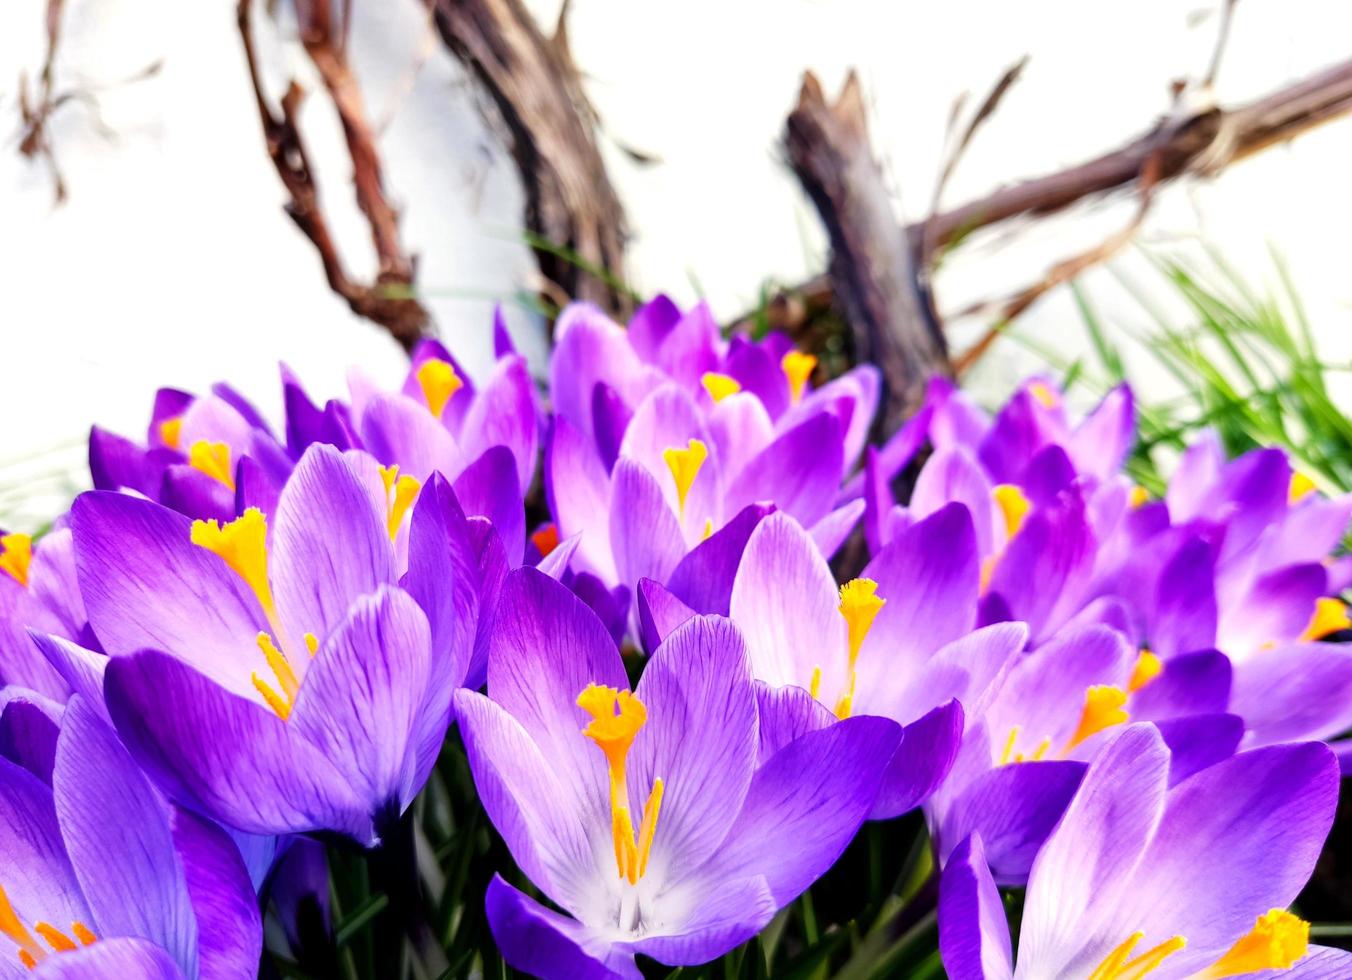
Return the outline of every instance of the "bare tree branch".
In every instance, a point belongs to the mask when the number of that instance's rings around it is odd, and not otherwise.
[[[279,116],[266,98],[253,43],[251,19],[252,0],[238,0],[237,20],[270,159],[290,197],[286,207],[287,213],[318,251],[330,288],[346,300],[351,310],[385,328],[407,351],[427,332],[430,316],[413,295],[414,263],[403,250],[397,233],[397,214],[384,195],[380,161],[358,87],[342,49],[342,33],[334,29],[325,0],[297,5],[302,27],[302,40],[338,112],[352,160],[357,201],[370,226],[379,266],[374,284],[358,283],[348,274],[321,207],[319,191],[298,124],[298,109],[305,92],[293,80],[281,101]]]
[[[846,313],[858,362],[871,361],[881,369],[888,395],[880,421],[885,432],[891,432],[922,402],[926,383],[933,374],[951,374],[944,339],[936,324],[925,315],[918,296],[913,249],[892,210],[891,200],[869,142],[862,91],[857,75],[850,73],[839,100],[829,105],[815,76],[805,74],[798,102],[786,123],[785,145],[792,167],[819,212],[832,241],[831,279],[835,294]]]
[[[613,314],[624,316],[632,306],[632,295],[623,287],[626,223],[622,206],[609,180],[595,137],[595,118],[567,46],[563,14],[554,38],[546,38],[520,0],[425,0],[432,6],[443,41],[481,84],[495,106],[526,193],[526,223],[543,277],[557,288],[543,287],[542,293],[592,301]]]
[[[1135,184],[1150,158],[1158,156],[1158,184],[1189,175],[1211,176],[1231,164],[1300,135],[1352,110],[1352,60],[1345,61],[1251,103],[1228,109],[1213,108],[1180,118],[1173,116],[1115,150],[1078,165],[1000,189],[983,198],[905,227],[913,246],[921,242],[928,224],[937,246],[950,245],[974,231],[1020,217],[1048,215]],[[786,291],[806,310],[830,306],[832,279],[825,273]]]

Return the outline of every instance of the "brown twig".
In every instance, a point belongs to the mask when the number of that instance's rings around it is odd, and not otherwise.
[[[797,105],[786,120],[785,147],[792,167],[819,212],[831,240],[831,277],[835,295],[847,315],[857,361],[875,363],[883,374],[888,396],[880,421],[884,432],[892,432],[922,401],[926,382],[934,374],[950,374],[945,341],[936,324],[925,315],[919,301],[912,247],[894,215],[889,194],[869,142],[862,88],[855,73],[851,73],[836,104],[828,103],[816,78],[809,72],[804,77]]]
[[[546,38],[520,0],[426,0],[434,11],[441,38],[454,55],[465,64],[492,100],[526,193],[525,221],[543,277],[569,297],[589,300],[616,315],[625,315],[632,305],[632,295],[623,287],[626,226],[623,209],[608,177],[595,137],[595,118],[567,46],[566,5],[553,39]]]
[[[951,245],[974,231],[1021,217],[1047,215],[1135,184],[1150,156],[1158,154],[1160,184],[1194,173],[1208,175],[1277,144],[1291,140],[1324,123],[1352,111],[1352,60],[1345,61],[1251,103],[1229,109],[1208,109],[1180,119],[1167,120],[1115,150],[1081,164],[1000,189],[983,198],[905,227],[912,244],[920,242],[927,223],[931,224],[937,246]],[[829,305],[832,291],[830,276],[823,274],[790,289],[805,305],[818,308]],[[1218,134],[1225,128],[1226,154],[1217,160]]]
[[[61,25],[64,0],[47,0],[45,16],[46,49],[41,70],[38,77],[36,96],[30,96],[27,76],[21,73],[19,83],[19,97],[22,132],[19,145],[20,154],[28,158],[41,157],[46,160],[53,179],[55,200],[57,204],[63,203],[67,196],[67,187],[48,135],[47,125],[53,113],[71,97],[55,94],[55,62],[61,38]]]
[[[357,313],[384,328],[408,351],[427,331],[431,318],[413,295],[414,263],[402,249],[397,231],[398,216],[384,195],[380,161],[366,117],[361,95],[342,48],[340,32],[335,32],[325,1],[298,4],[303,42],[338,112],[352,160],[357,201],[370,226],[379,266],[374,284],[357,283],[348,274],[321,207],[319,191],[298,124],[298,108],[306,93],[292,80],[280,103],[280,116],[271,107],[264,91],[252,37],[251,0],[238,0],[237,21],[269,156],[290,198],[284,209],[318,251],[329,286]]]

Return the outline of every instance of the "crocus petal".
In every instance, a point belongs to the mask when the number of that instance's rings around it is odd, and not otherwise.
[[[939,942],[944,967],[950,980],[1004,980],[1012,975],[1012,953],[1008,926],[999,893],[988,869],[981,837],[976,835],[967,838],[955,849],[944,868],[940,885],[939,914]]]
[[[466,467],[454,481],[455,494],[466,515],[487,517],[501,538],[510,564],[514,567],[522,563],[525,547],[525,517],[521,488],[518,482],[516,463],[510,451],[505,446],[492,446]]]
[[[65,846],[86,901],[104,935],[137,935],[155,942],[188,969],[197,961],[198,931],[186,885],[180,873],[166,803],[155,791],[102,717],[77,695],[67,707],[59,740],[54,777],[54,800]]]
[[[801,526],[787,514],[778,511],[762,520],[748,540],[734,584],[730,603],[731,615],[745,633],[754,676],[773,686],[808,683],[816,666],[822,668],[822,690],[836,693],[844,682],[847,625],[839,612],[836,585],[827,563]]]
[[[92,917],[82,898],[61,837],[51,789],[25,768],[0,757],[0,859],[5,869],[4,889],[12,905],[23,921],[31,921],[38,916],[64,923],[79,921],[91,924]]]
[[[704,373],[715,369],[718,365],[719,328],[706,301],[701,301],[685,313],[660,342],[653,358],[656,364],[680,383],[688,387],[697,384]]]
[[[876,466],[880,481],[890,482],[915,456],[930,437],[931,420],[934,416],[934,405],[927,403],[900,428],[887,441],[877,452]],[[842,493],[843,499],[853,499],[861,494],[863,473],[857,473],[846,485]]]
[[[1190,776],[1233,755],[1238,748],[1244,733],[1244,721],[1235,714],[1216,713],[1176,718],[1155,722],[1171,753],[1169,785],[1174,786]]]
[[[1010,542],[995,568],[991,582],[991,594],[1001,597],[1014,618],[1028,622],[1034,642],[1040,641],[1064,621],[1079,605],[1080,591],[1094,560],[1094,541],[1082,499],[1076,494],[1067,494],[1057,506],[1035,510]]]
[[[763,876],[778,907],[796,897],[833,864],[873,808],[886,765],[901,737],[901,728],[885,718],[858,716],[806,734],[789,743],[756,772],[742,810],[714,861],[723,877]],[[776,847],[775,841],[793,841],[793,848]]]
[[[978,463],[962,447],[954,446],[936,450],[919,472],[909,506],[915,518],[924,518],[952,502],[965,504],[972,519],[979,553],[984,556],[993,553],[996,539],[992,493],[993,486]]]
[[[1260,567],[1273,568],[1287,565],[1323,561],[1337,546],[1352,519],[1352,493],[1329,499],[1310,499],[1291,509],[1279,523],[1268,530],[1262,548]]]
[[[410,398],[399,395],[376,394],[363,409],[359,418],[359,427],[362,444],[382,465],[399,465],[401,473],[425,482],[433,472],[440,472],[450,480],[458,475],[466,460],[461,449],[441,422],[432,416],[426,407]]]
[[[685,552],[684,538],[675,513],[652,474],[633,459],[621,457],[615,466],[611,493],[609,537],[615,549],[616,570],[622,583],[631,586],[645,577],[665,582]]]
[[[1226,457],[1218,435],[1213,429],[1206,429],[1197,435],[1182,456],[1167,489],[1166,498],[1169,516],[1174,523],[1185,523],[1200,515],[1210,502],[1210,493]]]
[[[775,357],[763,346],[750,342],[742,337],[734,336],[730,344],[724,371],[739,382],[743,390],[757,397],[762,402],[772,420],[779,418],[790,405],[790,393],[787,380]]]
[[[1299,636],[1307,623],[1316,601],[1326,590],[1326,573],[1321,564],[1306,564],[1280,569],[1258,579],[1242,600],[1223,609],[1217,637],[1217,647],[1234,657],[1241,657],[1259,649],[1265,644],[1293,640]]]
[[[714,406],[707,419],[709,432],[717,448],[718,455],[723,464],[725,480],[735,479],[745,464],[772,443],[774,438],[774,426],[761,401],[749,392],[740,392],[723,398]]]
[[[598,382],[593,390],[592,401],[592,419],[595,447],[606,470],[612,469],[619,455],[624,436],[633,415],[632,409],[613,388],[603,382]]]
[[[1128,919],[1120,915],[1131,875],[1164,812],[1169,754],[1157,730],[1151,725],[1131,725],[1106,744],[1089,768],[1080,787],[1061,820],[1032,865],[1020,939],[1020,970],[1030,976],[1075,976],[1090,970],[1130,933],[1120,925]]]
[[[375,841],[367,806],[351,790],[347,779],[322,753],[287,731],[287,724],[261,704],[231,694],[188,666],[163,653],[149,650],[112,660],[104,683],[109,711],[126,746],[162,789],[181,803],[239,829],[259,835],[334,829],[365,843]]]
[[[855,500],[847,503],[831,512],[812,526],[809,531],[814,543],[822,554],[827,557],[834,556],[853,531],[865,509],[865,501]]]
[[[975,630],[944,646],[912,673],[904,673],[872,662],[861,663],[859,678],[861,688],[855,703],[859,712],[881,714],[908,725],[935,706],[950,699],[960,700],[971,717],[982,716],[997,693],[1007,670],[1024,648],[1028,629],[1021,623],[1005,622]]]
[[[121,936],[98,941],[89,946],[46,958],[30,976],[37,980],[106,980],[111,977],[139,980],[182,980],[186,975],[167,952],[145,939]]]
[[[231,980],[248,977],[257,969],[262,946],[262,928],[255,891],[240,853],[231,839],[221,828],[185,811],[175,808],[172,819],[173,839],[183,871],[183,877],[197,923],[197,955],[201,980]]]
[[[505,447],[513,457],[518,487],[529,487],[534,474],[539,430],[534,385],[523,357],[515,355],[497,359],[488,379],[469,405],[460,432],[460,448],[466,460],[478,458],[489,448],[497,446]]]
[[[777,752],[802,735],[827,727],[837,721],[836,717],[804,689],[794,686],[772,687],[757,680],[754,684],[756,693],[759,719],[758,730],[759,738],[757,758],[757,767],[763,766]]]
[[[990,417],[949,379],[941,377],[930,378],[926,393],[926,406],[932,410],[932,420],[929,427],[930,438],[936,448],[958,445],[974,451],[992,425]]]
[[[637,605],[641,636],[646,650],[651,654],[671,632],[697,613],[677,598],[663,586],[653,580],[644,578],[639,581],[637,592]]]
[[[748,540],[758,525],[775,508],[758,504],[746,507],[708,538],[697,545],[684,556],[666,581],[667,588],[683,602],[699,613],[728,615],[734,581]]]
[[[55,759],[56,744],[63,707],[34,692],[11,686],[0,689],[0,755],[28,771],[50,786]]]
[[[1078,475],[1066,451],[1058,445],[1049,445],[1038,451],[1023,470],[1019,482],[1025,493],[1035,507],[1053,504],[1059,494],[1074,483]]]
[[[653,361],[661,344],[681,320],[681,311],[666,294],[658,294],[637,309],[630,319],[627,327],[628,341],[640,357],[648,361]]]
[[[1206,649],[1215,643],[1218,616],[1216,590],[1214,580],[1214,552],[1208,542],[1194,536],[1181,545],[1160,571],[1157,589],[1150,608],[1147,639],[1153,652],[1167,660],[1178,655]]]
[[[1129,707],[1133,719],[1154,721],[1195,714],[1222,713],[1230,702],[1232,669],[1229,658],[1216,651],[1202,651],[1173,658],[1165,662],[1163,672],[1132,695]]]
[[[581,535],[577,557],[607,582],[614,583],[616,576],[609,535],[609,511],[610,477],[585,435],[559,414],[554,419],[545,457],[545,485],[548,502],[561,536]]]
[[[550,360],[549,380],[550,400],[557,418],[563,418],[590,441],[592,437],[591,410],[592,392],[597,382],[604,382],[612,386],[626,403],[636,406],[653,386],[653,378],[661,373],[640,361],[623,329],[593,305],[576,303],[569,305],[558,319],[555,328],[555,345]]]
[[[757,752],[757,708],[744,639],[735,625],[725,618],[697,616],[676,629],[659,647],[645,669],[634,694],[647,707],[648,719],[634,740],[629,757],[631,813],[640,813],[655,779],[664,779],[665,792],[652,849],[652,866],[660,872],[665,862],[670,870],[698,867],[727,835],[751,783]]]
[[[130,489],[151,497],[158,493],[164,470],[170,463],[183,459],[177,452],[164,449],[147,450],[127,439],[95,426],[90,431],[88,455],[92,486],[99,490],[113,490]]]
[[[925,801],[947,776],[957,756],[964,725],[964,712],[959,701],[947,701],[905,727],[903,738],[887,767],[882,785],[870,815],[870,819],[889,819],[907,812]]]
[[[630,954],[607,943],[578,922],[548,910],[495,875],[489,886],[486,898],[487,917],[496,943],[504,958],[513,968],[532,975],[568,977],[574,980],[642,980],[642,975]]]
[[[1241,716],[1250,732],[1251,745],[1311,739],[1323,739],[1341,734],[1352,726],[1352,654],[1344,645],[1324,643],[1290,644],[1257,654],[1235,666],[1230,710]]]
[[[566,587],[535,570],[523,567],[510,573],[503,587],[489,653],[488,690],[493,700],[513,716],[548,757],[561,782],[573,788],[573,792],[592,808],[583,817],[604,828],[611,825],[608,784],[603,755],[581,732],[590,719],[575,701],[590,683],[627,690],[628,682],[617,647],[596,615]]]
[[[689,886],[690,896],[681,895],[679,889],[666,897],[673,904],[680,903],[693,910],[693,914],[680,924],[680,932],[673,935],[650,935],[632,943],[631,948],[665,963],[677,965],[696,965],[713,960],[752,938],[768,924],[779,906],[762,877],[732,881],[720,881],[716,888],[702,888],[696,885]]]
[[[388,803],[397,803],[401,813],[420,787],[414,785],[414,738],[430,666],[430,633],[425,615],[411,597],[400,590],[384,587],[373,595],[356,600],[343,624],[320,646],[298,694],[288,722],[292,732],[317,748],[343,773],[352,789],[375,813]]]
[[[104,649],[115,656],[149,648],[174,651],[218,683],[247,697],[254,694],[247,670],[240,669],[241,653],[255,647],[255,637],[264,624],[261,610],[249,590],[218,556],[190,542],[190,520],[154,503],[120,494],[93,491],[76,498],[71,517],[81,589],[92,627]]]
[[[794,418],[800,413],[804,416],[823,409],[835,411],[842,424],[844,435],[844,458],[846,466],[851,467],[857,461],[867,439],[876,413],[882,381],[880,372],[876,366],[865,363],[857,366],[806,395],[781,424],[784,428],[795,424]],[[848,409],[844,413],[837,407],[846,405]]]
[[[875,581],[884,603],[867,636],[860,655],[860,664],[885,663],[893,670],[914,669],[920,660],[973,629],[976,619],[979,578],[979,559],[971,517],[965,505],[951,504],[909,528],[889,544],[864,568],[863,577]]]
[[[842,433],[839,420],[827,411],[815,415],[783,434],[747,464],[729,487],[725,502],[726,511],[730,513],[756,502],[772,502],[806,526],[810,526],[825,516],[831,508],[844,468]]]
[[[1311,945],[1305,955],[1288,969],[1265,971],[1249,975],[1250,980],[1338,980],[1352,975],[1352,952],[1341,949]]]
[[[674,516],[678,509],[678,495],[675,481],[664,458],[667,449],[685,449],[692,438],[704,443],[710,454],[689,489],[686,500],[684,524],[688,534],[693,524],[702,530],[706,518],[713,518],[715,526],[721,525],[720,487],[716,451],[713,440],[691,395],[675,384],[666,384],[655,390],[639,404],[625,432],[619,455],[635,462],[651,476]]]
[[[986,860],[996,881],[1015,887],[1026,882],[1035,857],[1062,816],[1080,784],[1086,767],[1083,762],[1058,760],[1017,763],[996,767],[973,781],[944,809],[938,843],[941,860],[953,861],[956,854],[947,857],[948,850],[966,835],[977,832],[986,844]]]
[[[1246,752],[1205,769],[1173,790],[1149,854],[1139,865],[1126,890],[1116,896],[1115,916],[1147,933],[1145,942],[1156,942],[1175,934],[1186,936],[1188,944],[1171,963],[1184,975],[1213,961],[1252,926],[1255,918],[1272,908],[1287,908],[1307,881],[1332,822],[1337,803],[1339,779],[1332,753],[1316,742],[1262,748]]]
[[[230,520],[235,514],[235,493],[226,485],[196,469],[184,464],[171,464],[165,470],[155,497],[166,507],[197,519]]]
[[[1124,383],[1112,389],[1090,415],[1083,420],[1070,438],[1068,448],[1078,471],[1104,481],[1120,470],[1135,438],[1135,415],[1133,394],[1129,386]]]

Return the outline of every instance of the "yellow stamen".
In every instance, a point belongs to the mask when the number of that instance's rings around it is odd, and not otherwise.
[[[781,360],[781,367],[789,383],[793,403],[800,401],[809,378],[818,364],[818,360],[816,356],[795,350],[788,350]]]
[[[1132,950],[1144,937],[1144,932],[1135,932],[1106,956],[1086,980],[1138,980],[1157,969],[1167,957],[1185,947],[1186,941],[1180,936],[1175,936],[1157,945],[1134,959],[1128,959]]]
[[[32,556],[32,540],[30,535],[16,532],[0,536],[0,570],[6,573],[22,586],[27,587],[29,580],[29,572]]]
[[[303,635],[303,640],[311,657],[316,655],[319,644],[318,638],[314,633],[308,632]]]
[[[158,428],[159,435],[163,443],[170,449],[179,449],[183,422],[182,417],[175,417],[161,421]]]
[[[1307,475],[1300,471],[1293,471],[1290,479],[1288,495],[1288,504],[1294,504],[1298,502],[1316,489],[1314,481]]]
[[[72,932],[82,945],[91,945],[98,939],[93,932],[81,922],[77,922],[72,923]]]
[[[707,372],[702,376],[701,383],[716,404],[725,398],[741,391],[742,386],[737,380],[728,375],[715,372]]]
[[[422,484],[416,478],[407,475],[399,476],[399,468],[397,464],[379,469],[385,489],[387,530],[392,541],[396,538],[404,517],[419,493]]]
[[[1028,385],[1028,392],[1046,409],[1055,409],[1059,403],[1059,396],[1046,383],[1035,381]]]
[[[78,947],[74,941],[46,922],[37,922],[34,927],[34,931],[44,939],[56,952],[65,952],[74,950]]]
[[[1149,493],[1144,487],[1138,484],[1133,486],[1130,490],[1128,499],[1129,505],[1132,509],[1138,509],[1149,501]]]
[[[551,553],[559,545],[559,535],[557,525],[550,523],[541,527],[531,535],[531,540],[543,557]]]
[[[1352,628],[1352,620],[1349,616],[1347,605],[1339,599],[1331,597],[1321,597],[1316,600],[1314,611],[1305,629],[1300,636],[1300,641],[1314,641],[1339,631]]]
[[[983,596],[988,593],[995,569],[998,563],[999,555],[992,555],[982,559],[980,570],[979,595]]]
[[[260,677],[258,673],[254,671],[251,675],[252,684],[272,710],[284,721],[288,720],[292,705],[282,696],[275,691]]]
[[[701,536],[701,541],[706,540],[712,536],[713,532],[713,523],[712,518],[706,518],[705,524]]]
[[[267,574],[267,525],[265,517],[258,508],[248,508],[240,517],[222,525],[215,521],[195,520],[191,528],[191,542],[215,553],[250,587],[276,632],[275,609]]]
[[[1087,689],[1084,706],[1077,728],[1065,746],[1067,752],[1098,732],[1110,727],[1127,722],[1130,716],[1122,707],[1127,699],[1127,694],[1118,687],[1105,685],[1095,685]]]
[[[645,804],[638,844],[638,864],[637,877],[643,877],[646,873],[664,790],[664,781],[660,777],[654,779],[654,785]]]
[[[578,696],[576,703],[593,718],[581,732],[602,750],[607,759],[610,781],[611,825],[618,876],[634,884],[644,874],[655,828],[662,794],[660,778],[655,781],[643,818],[641,843],[636,841],[629,807],[625,765],[628,752],[636,735],[646,721],[646,707],[630,691],[590,683]]]
[[[257,637],[257,643],[269,667],[276,677],[289,703],[293,703],[299,688],[299,682],[289,663],[268,634],[261,631]]]
[[[1030,501],[1020,488],[1011,484],[1000,484],[992,489],[992,496],[1000,509],[1005,522],[1007,536],[1012,537],[1019,531],[1027,514],[1031,507]]]
[[[230,448],[225,442],[209,442],[205,440],[196,440],[189,449],[189,465],[232,490],[235,486]]]
[[[1006,765],[1012,761],[1014,748],[1017,742],[1020,731],[1020,726],[1015,726],[1011,728],[999,761],[1000,765]]]
[[[822,678],[822,670],[820,666],[814,666],[810,682],[809,693],[812,698],[817,699],[819,696]]]
[[[1044,737],[1030,758],[1033,761],[1040,761],[1045,755],[1050,748],[1051,744],[1051,737]]]
[[[847,622],[848,644],[848,682],[846,691],[838,701],[835,714],[841,719],[849,717],[856,686],[856,666],[861,649],[877,615],[887,601],[876,595],[877,582],[866,578],[857,578],[840,587],[840,603],[837,609]]]
[[[699,439],[690,439],[686,449],[671,447],[663,451],[663,459],[671,472],[677,491],[680,517],[684,520],[686,500],[693,484],[707,458],[708,453],[706,445]]]
[[[1273,909],[1258,918],[1253,929],[1235,943],[1223,957],[1198,976],[1198,980],[1215,980],[1273,969],[1284,970],[1289,968],[1306,954],[1308,949],[1309,923],[1283,909]]]
[[[433,358],[423,362],[416,371],[416,376],[429,409],[435,418],[440,418],[446,405],[464,383],[457,375],[452,365],[444,360]]]
[[[1160,658],[1147,648],[1142,648],[1134,665],[1128,684],[1128,691],[1134,693],[1145,686],[1162,672],[1163,666]]]

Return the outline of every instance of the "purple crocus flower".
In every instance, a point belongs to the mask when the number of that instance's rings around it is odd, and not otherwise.
[[[236,515],[238,494],[259,492],[257,485],[281,486],[293,462],[254,407],[226,384],[217,384],[209,395],[199,397],[169,388],[158,391],[144,446],[94,426],[90,434],[89,457],[92,480],[96,489],[133,491],[193,517],[227,519]]]
[[[13,701],[0,710],[11,749],[17,733],[28,752],[17,759],[10,751],[0,758],[0,963],[0,976],[52,978],[138,977],[157,978],[250,978],[256,975],[263,933],[252,885],[235,846],[223,831],[193,814],[163,802],[98,711],[77,694],[56,720],[34,713],[11,721]]]
[[[562,415],[556,417],[546,456],[546,491],[560,535],[581,535],[573,567],[592,574],[608,586],[622,585],[631,591],[641,577],[666,582],[686,555],[754,506],[773,505],[811,529],[823,554],[835,552],[863,511],[860,501],[833,510],[844,465],[843,430],[836,414],[816,411],[777,437],[768,426],[757,428],[730,414],[749,402],[750,395],[732,395],[704,414],[692,396],[673,382],[654,390],[636,407],[609,463],[599,454],[594,443]]]
[[[978,718],[1009,661],[1023,648],[1028,633],[1021,624],[1005,623],[976,630],[978,565],[971,519],[963,506],[955,503],[910,528],[885,548],[864,570],[861,577],[837,588],[830,569],[808,533],[788,515],[776,512],[762,519],[749,536],[731,591],[730,615],[745,635],[753,676],[773,689],[797,688],[811,696],[817,725],[859,715],[887,717],[907,726],[907,736],[892,765],[872,815],[877,818],[893,817],[916,806],[941,782],[953,760],[964,728],[963,707]],[[650,581],[641,587],[646,620],[661,637],[693,613],[683,602]]]
[[[434,565],[412,552],[405,581],[432,613],[437,629],[411,594],[396,585],[396,501],[376,502],[381,475],[366,455],[315,445],[301,458],[270,517],[253,508],[231,523],[193,522],[155,503],[122,494],[93,491],[76,500],[71,519],[80,584],[92,628],[110,658],[104,681],[108,709],[130,751],[172,798],[233,828],[258,835],[334,829],[369,845],[378,841],[380,821],[397,816],[411,802],[434,762],[448,725],[452,690],[464,677],[472,651],[474,620],[452,627],[453,611],[465,606],[474,583],[462,570],[475,564],[469,556],[436,555]]]
[[[943,874],[939,911],[941,952],[949,977],[964,980],[1075,976],[1103,980],[1135,978],[1213,980],[1237,976],[1331,978],[1352,973],[1352,953],[1308,945],[1308,925],[1286,910],[1310,875],[1334,816],[1338,791],[1338,772],[1329,750],[1315,742],[1274,746],[1241,753],[1170,787],[1171,754],[1159,732],[1149,725],[1132,725],[1105,746],[1090,766],[1078,793],[1034,863],[1027,889],[1016,967],[999,894],[987,868],[980,836],[967,839],[954,853]]]
[[[31,629],[76,641],[92,642],[76,579],[71,533],[63,519],[36,544],[29,535],[21,533],[0,533],[0,683],[25,687],[62,702],[71,691],[61,672],[53,668],[28,636]]]
[[[567,914],[551,911],[496,877],[487,894],[488,919],[500,949],[513,967],[545,977],[641,977],[633,958],[640,953],[669,964],[702,964],[747,940],[833,863],[868,814],[901,730],[886,719],[858,717],[804,735],[802,707],[754,683],[742,634],[726,618],[698,617],[680,627],[658,648],[632,692],[616,647],[595,615],[569,590],[533,569],[513,571],[503,591],[489,664],[488,697],[467,690],[456,694],[456,707],[469,761],[485,808],[526,876]],[[790,851],[774,844],[793,839]]]
[[[640,308],[625,329],[590,304],[574,303],[564,310],[557,321],[550,367],[550,394],[554,412],[596,447],[604,463],[611,463],[628,419],[653,389],[670,382],[694,400],[710,429],[734,428],[745,438],[760,438],[766,443],[821,411],[836,415],[842,429],[844,467],[852,469],[864,445],[877,408],[881,376],[873,365],[861,365],[816,389],[809,382],[818,358],[796,350],[787,336],[774,332],[758,342],[739,335],[725,341],[708,305],[702,302],[683,314],[668,297],[660,295]]]

